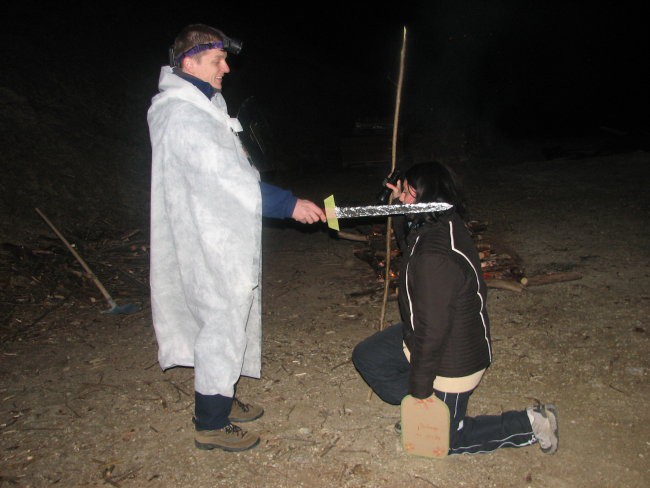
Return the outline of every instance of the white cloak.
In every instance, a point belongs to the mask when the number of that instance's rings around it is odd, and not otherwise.
[[[242,130],[239,121],[229,118],[224,98],[219,92],[210,100],[195,86],[176,75],[167,66],[162,68],[159,83],[160,93],[153,98],[148,117],[152,149],[151,212],[151,250],[150,279],[153,322],[159,347],[158,359],[162,370],[176,366],[193,366],[195,370],[195,390],[206,395],[233,396],[233,387],[241,375],[259,378],[261,366],[261,280],[261,196],[258,172],[251,165],[242,148],[237,132]]]

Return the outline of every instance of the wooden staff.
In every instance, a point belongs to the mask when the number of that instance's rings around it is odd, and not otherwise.
[[[397,139],[399,115],[401,103],[401,96],[403,81],[406,40],[406,27],[403,27],[403,33],[402,46],[400,56],[399,76],[398,81],[396,97],[396,102],[393,125],[392,146],[391,173],[395,171],[396,163]],[[386,244],[385,281],[383,298],[380,321],[380,332],[385,327],[385,314],[391,276],[390,270],[391,258],[391,242],[392,216],[387,217]],[[389,205],[392,201],[393,197],[391,192],[389,199]]]
[[[396,102],[394,114],[392,141],[391,174],[395,170],[396,164],[397,139],[399,115],[401,103],[401,96],[403,81],[406,40],[406,27],[404,27],[400,57],[399,73],[396,96]],[[391,278],[390,268],[391,260],[391,239],[392,217],[388,215],[386,227],[386,249],[385,272],[385,280],[383,297],[380,320],[380,332],[385,327],[385,314]],[[367,400],[371,399],[373,392],[371,388]],[[388,204],[390,204],[393,198],[391,193]]]

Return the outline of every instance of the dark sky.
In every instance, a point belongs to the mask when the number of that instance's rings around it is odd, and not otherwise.
[[[167,49],[179,29],[191,22],[207,23],[245,41],[242,54],[231,58],[232,71],[223,91],[236,104],[251,93],[277,106],[313,104],[313,114],[334,123],[363,116],[392,116],[403,26],[408,28],[406,72],[403,106],[405,122],[414,127],[445,125],[449,127],[489,124],[515,136],[556,131],[564,135],[605,125],[626,130],[646,125],[648,104],[648,19],[633,2],[533,1],[522,0],[397,2],[382,8],[377,2],[321,2],[302,8],[275,2],[256,7],[254,2],[223,4],[204,2],[176,2],[177,6],[162,7],[162,2],[148,5],[99,2],[64,2],[48,7],[28,1],[18,5],[4,34],[16,44],[7,58],[29,61],[28,57],[41,51],[47,54],[41,62],[77,73],[81,81],[125,79],[130,83],[146,83],[142,90],[154,90],[160,64],[166,63]]]

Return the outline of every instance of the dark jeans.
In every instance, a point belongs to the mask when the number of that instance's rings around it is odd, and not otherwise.
[[[434,390],[435,395],[447,404],[450,412],[450,454],[489,452],[502,447],[522,447],[536,442],[528,416],[526,411],[510,411],[499,415],[470,417],[466,416],[468,403],[473,390],[462,393],[450,393]],[[359,343],[353,350],[352,361],[363,378],[380,398],[390,404],[399,405],[404,396],[408,395],[408,385],[410,365],[403,352],[402,337],[402,324],[397,324],[376,333]]]

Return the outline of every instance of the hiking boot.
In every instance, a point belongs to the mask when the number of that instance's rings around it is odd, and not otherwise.
[[[233,424],[229,424],[222,428],[214,430],[199,430],[195,431],[195,445],[198,449],[207,450],[211,450],[216,448],[231,452],[236,452],[248,450],[258,445],[260,441],[259,435],[253,432],[246,431]]]
[[[260,418],[264,412],[263,408],[255,405],[243,403],[235,397],[233,400],[231,410],[228,417],[231,422],[249,422]]]
[[[547,454],[552,454],[557,451],[559,442],[558,425],[558,417],[557,408],[552,404],[540,404],[526,409],[529,416],[532,420],[531,422],[533,433],[540,445],[541,451]]]

